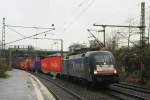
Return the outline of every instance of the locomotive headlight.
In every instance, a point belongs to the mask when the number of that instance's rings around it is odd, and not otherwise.
[[[114,74],[117,74],[117,70],[115,68],[114,70]]]
[[[94,74],[97,74],[97,71],[95,69]]]

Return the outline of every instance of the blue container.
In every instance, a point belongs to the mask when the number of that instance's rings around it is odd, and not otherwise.
[[[35,62],[35,70],[38,71],[39,71],[41,67],[41,63],[39,62]]]
[[[35,70],[38,71],[39,71],[41,67],[40,58],[41,57],[36,56],[35,59],[35,63],[34,67],[35,65]]]

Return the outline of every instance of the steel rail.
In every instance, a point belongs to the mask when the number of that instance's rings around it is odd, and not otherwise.
[[[118,83],[113,85],[116,86],[129,89],[134,90],[140,92],[146,93],[150,94],[150,89],[143,87],[141,87],[134,85],[129,84],[125,83],[127,84]]]
[[[53,81],[48,78],[46,78],[38,74],[36,74],[37,76],[50,82],[56,86],[62,89],[66,92],[70,94],[70,95],[74,97],[78,100],[84,100],[82,97],[70,90],[57,83]]]
[[[150,98],[143,95],[137,95],[141,92],[137,91],[136,91],[134,90],[136,92],[138,93],[132,93],[130,92],[130,94],[127,90],[127,89],[127,88],[117,86],[111,85],[109,88],[110,91],[113,91],[127,96],[138,100],[150,100]],[[133,92],[133,90],[132,89],[128,89],[128,90],[131,91],[132,90]],[[146,95],[148,95],[147,93]]]

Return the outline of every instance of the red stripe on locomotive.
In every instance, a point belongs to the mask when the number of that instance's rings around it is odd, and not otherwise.
[[[104,71],[97,71],[97,74],[109,74],[107,75],[112,74],[114,73],[114,70],[106,70]]]

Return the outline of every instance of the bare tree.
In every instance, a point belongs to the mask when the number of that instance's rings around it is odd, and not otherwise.
[[[86,48],[87,46],[84,44],[77,43],[73,43],[73,44],[69,46],[69,52],[72,53],[76,50],[78,50],[82,48]]]
[[[111,38],[110,36],[107,40],[106,45],[106,49],[112,52],[114,52],[118,47],[119,42],[121,38],[115,31],[111,33],[114,33]]]

